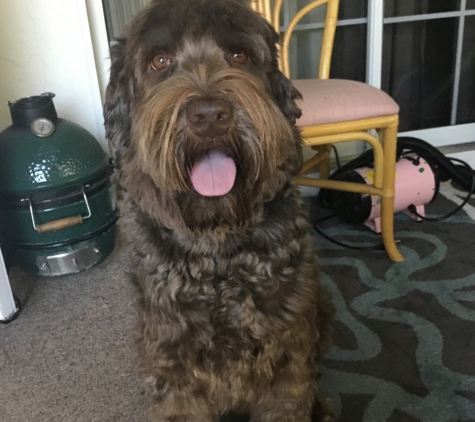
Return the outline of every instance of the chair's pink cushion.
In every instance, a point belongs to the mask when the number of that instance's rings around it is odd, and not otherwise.
[[[341,122],[395,114],[399,113],[399,107],[389,95],[382,91],[367,84],[351,80],[333,79],[311,79],[307,80],[292,80],[294,85],[302,95],[303,99],[297,101],[297,105],[302,109],[302,117],[295,123],[300,127]]]

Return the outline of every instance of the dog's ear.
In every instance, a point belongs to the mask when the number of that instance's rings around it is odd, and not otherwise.
[[[277,70],[276,80],[274,84],[274,97],[281,110],[289,122],[294,126],[296,121],[302,114],[300,108],[296,105],[296,100],[302,98],[300,92],[295,88],[290,80],[281,72]]]
[[[118,39],[116,43],[110,49],[111,59],[110,80],[106,90],[106,94],[104,108],[104,116],[106,136],[115,150],[117,156],[123,155],[126,151],[130,143],[131,121],[130,115],[131,107],[131,103],[134,93],[134,87],[133,76],[129,75],[125,66],[125,39]]]

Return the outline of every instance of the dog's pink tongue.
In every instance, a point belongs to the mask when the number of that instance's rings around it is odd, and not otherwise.
[[[191,171],[191,181],[196,191],[200,194],[208,197],[221,196],[227,194],[233,187],[236,176],[236,166],[234,160],[217,151],[212,151],[201,160],[194,165]]]

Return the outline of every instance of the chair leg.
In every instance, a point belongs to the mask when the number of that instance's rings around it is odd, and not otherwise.
[[[394,124],[382,130],[382,137],[384,156],[384,165],[383,184],[382,188],[383,192],[381,207],[381,231],[383,243],[390,259],[395,262],[402,262],[404,259],[396,245],[394,237],[394,198],[395,192],[394,188],[395,182],[396,153],[397,141],[397,120]]]

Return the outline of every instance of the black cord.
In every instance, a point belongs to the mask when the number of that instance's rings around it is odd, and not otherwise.
[[[436,217],[426,217],[421,215],[417,213],[415,205],[412,204],[408,206],[408,210],[413,214],[422,220],[427,221],[433,222],[442,221],[452,216],[462,209],[466,205],[470,199],[473,191],[475,187],[475,173],[468,163],[456,158],[450,157],[445,158],[453,162],[457,162],[463,165],[471,174],[471,187],[468,191],[468,194],[462,203],[453,210],[445,215]],[[420,155],[420,157],[425,159],[425,157],[430,158],[438,158],[433,156],[424,154],[424,156]]]
[[[317,225],[321,223],[337,216],[338,214],[334,213],[316,220],[313,224],[313,227],[316,232],[327,240],[335,244],[344,248],[356,250],[384,251],[385,251],[384,245],[381,243],[377,245],[367,246],[356,246],[340,242],[332,238],[323,232]]]
[[[337,166],[337,169],[340,169],[341,167],[339,155],[338,151],[335,145],[333,144],[332,143],[332,148],[334,152],[336,162]]]

